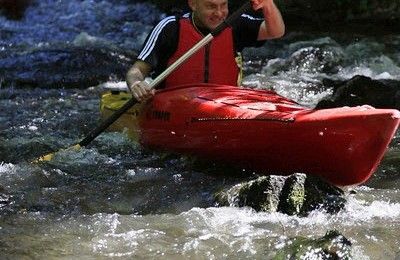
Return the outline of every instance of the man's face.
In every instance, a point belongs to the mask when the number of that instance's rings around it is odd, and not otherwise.
[[[189,0],[189,7],[193,10],[194,14],[194,18],[197,25],[200,26],[205,27],[211,30],[215,29],[228,15],[228,0]]]

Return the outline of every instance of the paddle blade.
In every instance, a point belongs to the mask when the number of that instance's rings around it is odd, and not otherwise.
[[[51,161],[54,157],[56,153],[57,152],[55,152],[44,155],[38,158],[31,162],[34,163],[38,163],[42,162]],[[80,143],[75,145],[70,147],[62,150],[79,150],[81,147]],[[58,152],[60,151],[56,151]]]

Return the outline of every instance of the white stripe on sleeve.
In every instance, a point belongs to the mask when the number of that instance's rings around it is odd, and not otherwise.
[[[169,16],[160,21],[153,30],[146,44],[138,56],[138,59],[145,60],[148,56],[153,50],[155,46],[155,44],[162,30],[167,24],[171,22],[176,21],[176,17],[174,16]]]

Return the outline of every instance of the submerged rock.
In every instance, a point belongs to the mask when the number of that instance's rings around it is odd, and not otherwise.
[[[36,138],[28,139],[20,137],[7,140],[0,137],[0,162],[2,161],[15,163],[19,162],[23,158],[28,158],[31,160],[33,160],[40,156],[45,155],[52,151],[56,151],[63,145],[58,143],[58,146],[49,144],[50,142],[55,143],[59,141],[55,138],[49,138],[51,137],[43,138]]]
[[[27,87],[49,87],[58,88],[63,87],[84,88],[95,85],[110,80],[123,80],[126,72],[134,61],[134,55],[129,53],[110,48],[88,46],[84,47],[71,45],[61,46],[54,45],[30,49],[17,50],[9,49],[9,51],[0,53],[0,78],[2,86]]]
[[[334,94],[330,97],[321,101],[317,104],[316,108],[329,108],[345,106],[349,106],[370,105],[376,108],[391,108],[400,109],[400,82],[393,80],[375,80],[365,76],[358,75],[346,81],[342,81],[324,80],[324,86],[331,87],[334,89]]]
[[[295,174],[288,176],[277,176],[273,175],[267,176],[263,176],[251,181],[240,183],[234,186],[221,191],[215,194],[215,200],[219,206],[233,206],[242,207],[246,206],[251,207],[257,211],[276,212],[276,211],[291,215],[299,214],[300,215],[306,215],[314,209],[321,208],[330,213],[336,213],[343,208],[346,201],[344,197],[344,192],[340,189],[316,177],[303,174]]]
[[[345,237],[336,230],[332,230],[327,232],[325,236],[317,239],[312,239],[303,237],[299,237],[295,238],[291,241],[289,245],[284,248],[273,258],[274,260],[293,259],[352,259],[351,250],[352,243]]]

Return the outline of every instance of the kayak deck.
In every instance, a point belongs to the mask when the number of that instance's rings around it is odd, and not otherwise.
[[[367,106],[315,110],[304,107],[271,91],[256,90],[227,86],[210,86],[206,84],[196,84],[159,91],[153,99],[143,104],[137,104],[112,125],[111,130],[126,131],[134,140],[149,148],[194,155],[203,158],[230,163],[265,174],[291,174],[297,172],[317,175],[334,184],[342,186],[358,184],[366,181],[376,169],[386,150],[398,126],[400,116],[399,111],[391,109],[377,109]],[[102,113],[105,117],[114,111],[130,98],[129,94],[121,92],[117,94],[106,93],[102,99]]]

